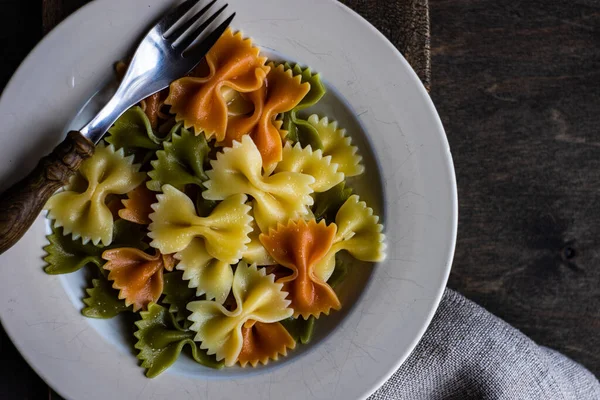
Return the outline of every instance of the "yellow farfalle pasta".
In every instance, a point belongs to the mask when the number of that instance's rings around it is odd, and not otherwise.
[[[207,54],[206,59],[209,70],[208,76],[204,77],[191,76],[182,78],[172,83],[165,104],[171,105],[171,113],[175,114],[178,122],[183,120],[185,128],[193,127],[197,135],[203,132],[208,139],[216,137],[217,141],[223,141],[226,134],[228,122],[228,107],[223,96],[222,89],[227,87],[241,93],[246,93],[255,91],[262,87],[266,76],[270,68],[265,65],[267,58],[260,56],[258,48],[254,47],[250,39],[244,39],[241,33],[234,34],[232,30],[228,29]]]
[[[258,266],[264,266],[275,265],[276,263],[262,244],[259,239],[260,233],[261,233],[254,219],[251,225],[253,230],[249,235],[250,241],[247,245],[247,249],[242,256],[242,260],[248,264],[255,264]]]
[[[212,170],[206,172],[209,178],[204,184],[207,189],[203,193],[203,197],[208,200],[223,200],[235,194],[246,194],[253,197],[253,209],[256,223],[263,232],[277,223],[306,214],[309,206],[313,204],[311,185],[315,183],[315,179],[311,176],[297,172],[282,172],[270,175],[262,173],[262,160],[261,155],[253,141],[249,136],[243,136],[241,142],[234,142],[232,148],[225,148],[222,152],[217,154],[217,160],[211,161]]]
[[[336,120],[330,123],[327,117],[320,119],[316,114],[309,117],[308,121],[317,131],[323,146],[323,156],[331,156],[331,162],[339,165],[338,171],[344,173],[346,177],[350,177],[362,174],[364,171],[364,167],[361,163],[363,158],[358,154],[358,148],[352,145],[352,141],[351,137],[347,136],[345,129],[339,129]]]
[[[269,360],[278,360],[279,355],[287,356],[287,349],[294,349],[297,343],[282,324],[278,322],[268,324],[250,320],[242,328],[243,345],[237,360],[240,365],[244,368],[248,363],[254,368],[259,362],[264,365],[268,364]]]
[[[133,156],[125,157],[122,149],[116,151],[112,145],[107,147],[101,144],[96,147],[94,155],[83,162],[77,174],[73,176],[65,190],[56,194],[49,199],[45,206],[48,211],[48,218],[54,220],[54,227],[63,227],[64,235],[72,234],[73,239],[82,238],[84,244],[91,241],[96,245],[101,242],[105,246],[111,244],[114,224],[113,214],[107,205],[107,197],[111,194],[121,195],[130,192],[143,182],[146,174],[139,172],[139,165],[133,165]]]
[[[236,305],[234,311],[229,311],[222,305],[213,301],[196,301],[189,303],[187,307],[192,313],[189,319],[194,324],[189,328],[197,333],[194,340],[200,342],[201,349],[207,350],[209,355],[216,355],[217,361],[224,360],[225,366],[231,366],[235,364],[243,347],[243,338],[242,329],[245,323],[251,320],[266,323],[274,323],[290,317],[294,311],[288,307],[290,303],[286,298],[287,293],[282,291],[283,284],[274,283],[274,275],[266,275],[265,269],[257,269],[256,265],[248,266],[243,262],[238,265],[234,275],[232,290]]]
[[[330,278],[335,268],[335,254],[340,251],[345,250],[355,258],[362,261],[373,262],[384,261],[386,254],[385,236],[382,232],[384,226],[378,223],[379,217],[373,214],[373,209],[368,207],[365,202],[360,201],[359,196],[353,194],[341,207],[336,216],[335,222],[338,228],[331,248],[326,255],[315,267],[314,274],[322,280],[326,281]]]
[[[344,174],[338,171],[339,165],[331,162],[331,156],[323,157],[321,150],[313,151],[310,145],[304,148],[298,143],[294,146],[288,142],[283,149],[282,161],[277,164],[274,173],[283,172],[298,172],[309,175],[315,178],[315,182],[311,186],[315,192],[325,192],[344,180]]]
[[[208,253],[219,260],[231,264],[237,263],[246,249],[246,245],[250,240],[247,236],[252,229],[250,225],[252,218],[249,214],[251,207],[245,204],[247,196],[243,194],[237,194],[229,197],[219,204],[207,218],[198,217],[193,202],[186,194],[169,185],[164,185],[162,189],[164,193],[157,196],[159,202],[152,206],[154,212],[149,217],[153,221],[149,226],[148,236],[153,239],[151,246],[156,248],[165,254],[175,253],[184,250],[196,236],[204,238]]]
[[[206,297],[209,301],[213,299],[221,305],[226,299],[229,294],[233,280],[233,272],[229,263],[221,261],[211,256],[208,252],[203,238],[194,238],[186,248],[175,255],[175,258],[180,261],[176,268],[184,272],[183,279],[189,281],[188,288],[196,288],[196,295],[200,296],[206,293]]]

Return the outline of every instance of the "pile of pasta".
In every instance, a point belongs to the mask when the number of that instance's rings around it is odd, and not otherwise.
[[[309,343],[316,319],[343,307],[334,289],[343,281],[349,266],[338,257],[342,251],[359,260],[376,263],[385,257],[384,229],[370,208],[346,186],[347,178],[363,174],[362,160],[346,131],[324,117],[300,117],[326,94],[319,75],[306,68],[269,62],[243,34],[226,31],[201,64],[190,74],[132,108],[119,119],[70,183],[48,201],[46,208],[53,230],[46,248],[47,274],[72,273],[86,266],[94,277],[84,302],[83,315],[94,318],[111,318],[122,312],[131,315],[136,326],[137,350],[148,377],[156,376],[174,363],[184,348],[198,363],[211,367],[266,364],[285,355],[299,343]]]

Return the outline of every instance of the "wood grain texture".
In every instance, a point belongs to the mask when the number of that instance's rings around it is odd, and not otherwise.
[[[41,159],[37,166],[31,173],[8,189],[0,195],[0,254],[4,253],[18,241],[29,228],[41,211],[46,202],[55,192],[66,184],[79,168],[82,162],[94,154],[94,144],[78,132],[72,131],[67,136],[50,154]]]
[[[460,211],[457,249],[449,285],[515,326],[540,344],[553,348],[580,362],[600,377],[600,180],[600,0],[537,0],[502,2],[494,0],[431,0],[433,85],[432,97],[441,115],[450,142],[458,180]]]

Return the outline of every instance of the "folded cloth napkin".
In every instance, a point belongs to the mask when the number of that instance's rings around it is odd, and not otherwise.
[[[370,399],[375,400],[409,399],[414,400],[455,399],[459,400],[486,399],[600,400],[600,383],[588,370],[557,352],[538,345],[522,333],[454,291],[447,289],[432,322],[421,341],[408,359],[394,374]]]

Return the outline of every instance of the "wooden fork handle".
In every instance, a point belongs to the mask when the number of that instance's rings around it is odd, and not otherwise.
[[[55,148],[52,153],[42,158],[34,170],[27,176],[0,195],[0,255],[12,247],[26,232],[40,213],[46,202],[57,190],[66,184],[79,168],[82,162],[93,155],[95,149],[94,144],[78,132],[73,131],[68,134],[66,139]]]

